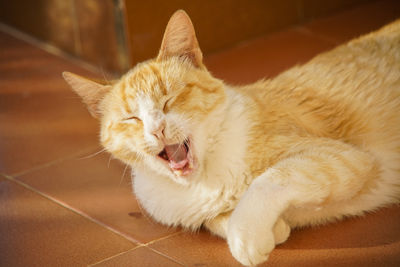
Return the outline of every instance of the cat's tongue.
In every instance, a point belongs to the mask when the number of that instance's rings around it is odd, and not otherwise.
[[[181,169],[186,165],[188,161],[187,156],[187,152],[184,144],[174,144],[173,145],[169,145],[165,146],[165,150],[166,152],[172,169]]]

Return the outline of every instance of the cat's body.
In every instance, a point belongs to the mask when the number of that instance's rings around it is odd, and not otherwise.
[[[110,152],[133,167],[135,193],[141,204],[151,216],[161,223],[196,229],[203,225],[219,236],[226,238],[234,257],[244,264],[251,265],[264,261],[274,246],[286,240],[292,227],[317,224],[375,209],[399,201],[400,195],[400,20],[375,33],[362,37],[315,58],[305,65],[292,68],[273,79],[241,87],[229,86],[214,78],[205,70],[190,21],[183,12],[177,12],[169,23],[158,58],[138,65],[113,86],[100,86],[94,92],[105,91],[93,98],[94,93],[82,93],[82,89],[93,90],[80,84],[83,79],[67,73],[66,79],[84,98],[92,112],[102,116],[102,143]]]

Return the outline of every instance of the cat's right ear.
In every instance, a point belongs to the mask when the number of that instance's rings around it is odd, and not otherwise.
[[[99,107],[100,102],[104,97],[106,93],[110,91],[111,86],[106,84],[102,84],[80,76],[69,72],[62,72],[63,77],[66,81],[77,94],[81,97],[83,101],[86,105],[91,115],[96,118],[99,118],[101,114]]]
[[[176,56],[188,59],[194,66],[199,67],[204,67],[202,60],[202,54],[196,37],[194,28],[192,23],[189,17],[186,12],[182,10],[177,10],[171,17],[167,25],[163,38],[160,50],[158,55],[157,60],[162,60],[174,56]]]

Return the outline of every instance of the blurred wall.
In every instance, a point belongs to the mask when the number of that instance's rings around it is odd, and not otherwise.
[[[55,46],[68,53],[89,62],[96,67],[115,72],[121,72],[126,70],[130,65],[128,51],[126,47],[124,19],[123,10],[123,0],[0,0],[0,21],[51,45]]]
[[[170,16],[178,9],[184,9],[190,16],[195,27],[200,46],[204,54],[211,53],[227,47],[244,40],[258,36],[294,24],[300,23],[312,18],[321,16],[370,0],[189,0],[145,1],[125,0],[129,44],[132,49],[130,54],[132,62],[138,62],[156,56],[162,39],[163,32]]]
[[[156,56],[161,42],[163,32],[170,16],[178,9],[184,9],[191,17],[195,26],[200,45],[205,55],[233,45],[244,40],[258,36],[294,24],[300,23],[306,20],[340,10],[370,0],[215,0],[61,0],[0,0],[0,22],[15,28],[51,45],[55,46],[102,69],[117,73],[122,73],[138,62]]]

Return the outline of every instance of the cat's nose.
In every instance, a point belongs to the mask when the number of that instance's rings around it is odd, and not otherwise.
[[[158,124],[156,128],[155,126],[152,131],[152,133],[156,138],[160,140],[164,139],[165,122],[162,122]]]

